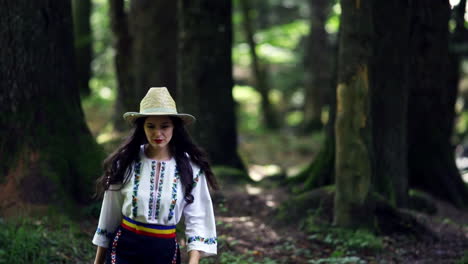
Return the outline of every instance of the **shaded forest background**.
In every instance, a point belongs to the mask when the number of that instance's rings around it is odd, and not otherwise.
[[[93,197],[95,180],[101,175],[101,161],[121,143],[131,128],[121,119],[124,112],[138,110],[140,101],[149,87],[167,86],[177,103],[179,112],[187,112],[197,117],[197,122],[190,130],[196,141],[208,151],[222,190],[213,194],[219,235],[219,255],[202,263],[415,263],[468,263],[468,137],[468,44],[466,0],[406,1],[302,0],[234,1],[203,0],[153,1],[119,0],[45,0],[33,1],[18,0],[14,3],[0,2],[0,139],[0,253],[0,263],[92,263],[94,248],[91,243],[101,203]]]

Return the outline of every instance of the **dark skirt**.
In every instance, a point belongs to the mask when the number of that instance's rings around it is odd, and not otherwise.
[[[123,223],[115,232],[108,248],[106,259],[106,264],[180,264],[180,250],[176,238],[158,237],[143,234],[134,230]]]

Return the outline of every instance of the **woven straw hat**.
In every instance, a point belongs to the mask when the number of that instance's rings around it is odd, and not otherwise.
[[[191,115],[177,112],[175,101],[174,101],[166,87],[153,87],[148,90],[146,96],[142,100],[140,104],[140,112],[128,112],[123,115],[124,119],[132,123],[137,119],[141,117],[148,116],[159,116],[157,115],[175,116],[180,118],[183,120],[184,124],[189,125],[195,121],[195,117]]]

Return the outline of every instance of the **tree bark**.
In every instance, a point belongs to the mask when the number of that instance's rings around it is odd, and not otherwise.
[[[126,129],[128,127],[125,123],[122,117],[122,113],[129,111],[139,111],[139,101],[142,97],[138,98],[138,94],[134,91],[134,82],[132,74],[132,68],[133,54],[131,49],[133,40],[129,30],[127,14],[125,10],[124,0],[109,0],[109,7],[111,26],[113,32],[115,36],[115,64],[117,79],[117,97],[115,107],[114,125],[116,129],[121,131]]]
[[[263,120],[265,127],[269,129],[278,129],[278,123],[277,118],[270,100],[269,95],[270,88],[269,88],[267,72],[264,66],[261,65],[256,51],[256,43],[254,39],[254,33],[252,20],[250,15],[251,9],[250,5],[248,0],[240,0],[240,5],[243,16],[243,25],[246,38],[249,48],[250,56],[252,61],[251,62],[252,71],[255,77],[255,86],[261,97],[261,105]]]
[[[132,48],[133,52],[133,61],[134,89],[138,91],[139,101],[145,95],[149,87],[167,87],[173,97],[177,96],[176,92],[177,41],[177,1],[153,0],[135,0],[131,1],[130,18],[129,22],[133,38]]]
[[[177,57],[177,15],[177,1],[151,0],[135,0],[130,2],[130,10],[126,12],[123,0],[110,0],[112,28],[116,38],[116,65],[118,80],[118,94],[116,104],[115,126],[119,130],[123,130],[128,127],[122,120],[122,113],[129,111],[138,111],[140,102],[150,87],[167,87],[173,97],[176,97],[176,85],[177,75],[176,71]]]
[[[309,131],[323,128],[322,127],[321,115],[323,106],[327,104],[327,96],[331,87],[332,71],[332,49],[328,39],[327,33],[325,30],[325,26],[328,16],[331,3],[327,0],[309,0],[309,6],[311,7],[310,24],[310,32],[307,41],[306,53],[304,62],[306,71],[305,76],[305,93],[304,116],[304,130]]]
[[[179,0],[179,32],[180,40],[179,44],[178,85],[178,100],[181,110],[192,114],[198,119],[192,129],[194,137],[207,151],[215,165],[225,165],[245,169],[243,164],[237,153],[237,133],[232,90],[233,83],[231,54],[232,40],[231,12],[232,8],[230,1],[207,0]]]
[[[371,44],[371,24],[370,1],[366,0],[359,1],[349,0],[341,1],[342,10],[340,40],[337,98],[337,112],[335,124],[336,141],[335,156],[335,176],[336,186],[334,210],[334,223],[339,226],[348,227],[358,227],[373,228],[375,218],[373,214],[373,209],[369,199],[371,188],[371,149],[369,141],[371,137],[371,127],[369,113],[369,60]]]
[[[449,55],[449,36],[448,25],[450,10],[448,1],[433,1],[429,3],[423,0],[411,1],[411,44],[410,49],[411,53],[410,82],[411,86],[408,122],[409,150],[408,162],[409,166],[409,183],[411,187],[422,189],[459,207],[466,207],[468,203],[468,194],[466,186],[463,182],[455,165],[454,150],[450,140],[453,132],[454,116],[454,108],[457,91],[457,87],[451,79]]]
[[[99,174],[102,154],[87,128],[81,107],[79,91],[76,84],[72,26],[71,1],[52,1],[40,0],[34,1],[18,0],[16,1],[1,1],[0,18],[0,86],[0,127],[0,142],[1,170],[0,199],[2,208],[18,208],[21,203],[42,204],[66,204],[73,201],[89,201],[93,190],[94,180]]]
[[[374,176],[373,183],[377,192],[382,195],[394,206],[406,207],[408,200],[407,126],[409,83],[409,26],[409,8],[407,0],[396,0],[398,1],[372,2],[373,30],[371,65],[370,70],[370,88],[372,128],[373,162]]]
[[[90,21],[91,11],[92,7],[91,0],[72,0],[73,10],[74,33],[76,60],[76,67],[77,85],[81,95],[87,96],[90,94],[89,81],[91,77],[91,63],[93,54],[92,49],[92,44],[93,40]]]

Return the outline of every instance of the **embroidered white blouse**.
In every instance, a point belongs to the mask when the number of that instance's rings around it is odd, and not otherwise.
[[[191,164],[194,176],[194,186],[192,192],[194,199],[193,203],[188,204],[184,198],[184,193],[177,168],[175,159],[164,161],[158,161],[147,158],[144,152],[144,146],[142,145],[139,156],[139,161],[134,163],[131,167],[131,178],[119,191],[120,185],[111,185],[109,190],[105,191],[97,230],[92,241],[95,245],[108,248],[110,237],[122,221],[122,215],[143,223],[166,225],[176,225],[184,214],[186,230],[187,245],[188,251],[197,250],[201,252],[202,256],[208,256],[217,254],[217,244],[215,220],[212,203],[205,175],[197,165]]]

